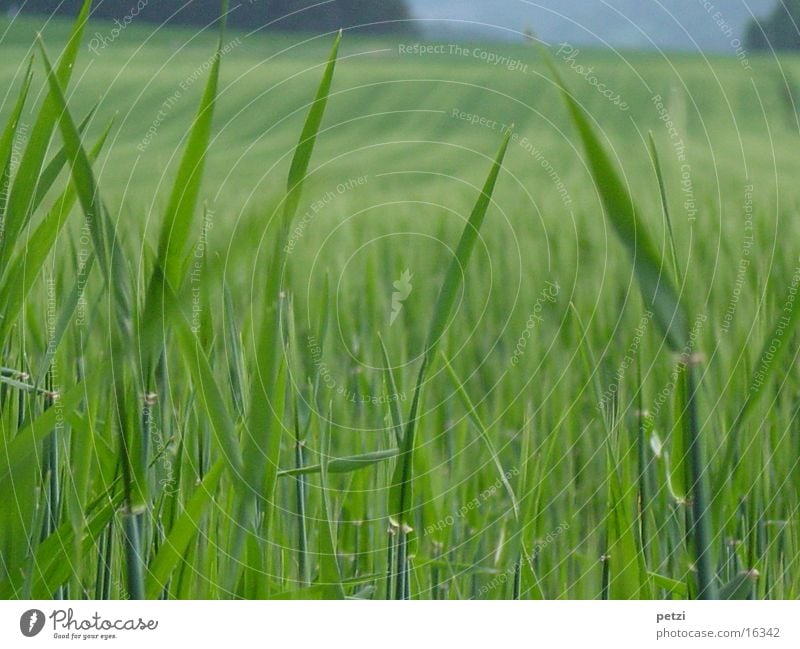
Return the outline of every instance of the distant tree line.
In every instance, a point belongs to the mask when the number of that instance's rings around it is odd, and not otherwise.
[[[752,20],[748,26],[745,40],[748,47],[755,50],[773,48],[777,50],[795,50],[800,49],[800,0],[784,0],[779,2],[771,14],[765,18]]]
[[[319,0],[231,0],[228,22],[232,26],[250,30],[265,26],[277,30],[325,32],[341,28],[356,28],[372,32],[408,31],[411,24],[403,21],[411,16],[405,0],[333,0],[324,4]],[[138,20],[162,24],[166,23],[199,26],[207,26],[219,17],[221,0],[94,0],[92,16],[99,19],[116,20],[129,23]],[[34,14],[76,16],[83,0],[0,0],[0,10],[13,13],[17,11]]]

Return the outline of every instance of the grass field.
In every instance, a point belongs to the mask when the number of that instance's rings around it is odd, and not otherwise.
[[[0,596],[7,598],[400,598],[800,598],[800,376],[797,370],[800,264],[799,60],[720,57],[550,49],[550,58],[591,124],[582,131],[536,47],[440,43],[420,54],[413,39],[375,40],[344,34],[335,69],[328,59],[335,35],[307,37],[225,32],[216,57],[217,34],[131,26],[101,49],[113,26],[89,22],[72,69],[50,77],[34,36],[39,29],[54,65],[74,28],[67,22],[1,22],[0,125],[11,119],[32,56],[33,79],[21,116],[0,149],[8,180],[0,201],[4,235],[0,256],[0,499]],[[662,171],[666,217],[648,132]],[[81,146],[74,128],[92,111]],[[493,161],[511,124],[507,153]]]

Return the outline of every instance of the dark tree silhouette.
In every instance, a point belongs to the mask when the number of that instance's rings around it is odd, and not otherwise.
[[[756,50],[773,48],[777,50],[795,50],[800,49],[800,0],[782,0],[776,7],[770,15],[760,20],[752,20],[748,26],[745,37],[747,47]]]
[[[323,3],[318,0],[232,0],[228,21],[231,26],[250,30],[262,27],[280,30],[326,32],[341,28],[373,32],[406,31],[411,29],[410,14],[405,0],[335,0]],[[91,16],[100,19],[124,21],[134,19],[160,24],[166,23],[205,26],[219,18],[220,0],[94,0]],[[0,10],[7,12],[21,10],[26,13],[75,16],[82,4],[82,0],[0,0]]]

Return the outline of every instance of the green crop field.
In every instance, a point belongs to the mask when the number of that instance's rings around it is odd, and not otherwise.
[[[597,51],[561,46],[419,43],[413,37],[307,36],[131,26],[116,34],[111,23],[20,18],[0,22],[0,220],[0,597],[9,598],[726,599],[800,598],[800,373],[797,368],[800,268],[800,59]]]

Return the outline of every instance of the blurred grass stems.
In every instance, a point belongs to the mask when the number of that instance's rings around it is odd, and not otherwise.
[[[342,587],[342,576],[337,556],[336,539],[336,527],[330,495],[330,486],[328,468],[331,455],[330,447],[333,424],[333,416],[332,403],[329,403],[327,423],[320,432],[320,483],[322,510],[322,528],[319,533],[319,582],[325,590],[327,599],[344,599],[344,591]]]
[[[413,457],[421,396],[428,369],[435,357],[435,353],[445,330],[463,278],[462,272],[466,267],[487,212],[512,133],[510,128],[505,134],[491,169],[459,241],[454,257],[447,271],[432,313],[423,357],[418,374],[398,460],[392,480],[389,497],[390,501],[389,511],[390,525],[398,537],[395,561],[396,565],[393,578],[396,582],[395,599],[410,599],[408,552],[409,535],[412,531],[412,507]]]
[[[757,405],[768,391],[766,387],[770,386],[782,371],[787,356],[792,347],[784,337],[784,333],[795,331],[800,323],[800,299],[795,298],[800,276],[796,270],[788,290],[781,316],[777,318],[764,342],[751,376],[741,405],[731,425],[716,479],[715,486],[719,491],[724,485],[735,483],[741,463],[741,439],[745,425],[754,412]]]
[[[217,282],[218,257],[204,257],[201,324],[194,332],[187,316],[187,285],[173,286],[163,279],[160,257],[123,207],[117,226],[100,197],[86,133],[96,128],[93,108],[77,126],[47,77],[39,98],[49,95],[58,128],[35,174],[31,198],[20,193],[15,200],[24,224],[0,274],[0,343],[0,491],[13,505],[0,512],[0,597],[123,597],[138,592],[136,566],[141,564],[147,598],[333,597],[325,582],[347,597],[397,596],[396,575],[405,581],[402,597],[617,597],[640,592],[652,581],[655,597],[697,597],[700,581],[717,580],[720,598],[791,598],[800,590],[791,565],[797,549],[797,496],[790,487],[798,471],[795,383],[786,349],[769,373],[734,358],[737,343],[782,332],[791,319],[782,275],[791,261],[783,248],[758,304],[740,303],[760,314],[747,339],[730,337],[714,351],[714,372],[701,375],[693,349],[677,348],[677,366],[659,359],[616,382],[614,394],[604,401],[600,382],[612,382],[613,356],[639,306],[620,285],[627,267],[608,257],[606,284],[590,273],[574,286],[574,318],[538,329],[544,341],[558,330],[553,344],[531,353],[530,375],[512,371],[495,387],[505,364],[478,344],[467,346],[463,358],[483,363],[474,377],[482,398],[461,408],[447,381],[426,381],[417,412],[419,440],[413,453],[413,522],[426,531],[408,535],[403,575],[384,545],[388,498],[408,422],[402,420],[400,400],[336,405],[336,424],[317,414],[331,410],[320,366],[302,341],[307,330],[295,328],[295,311],[324,330],[328,314],[338,309],[340,333],[353,350],[325,344],[325,363],[342,364],[342,388],[361,394],[398,395],[405,383],[402,366],[388,362],[424,345],[427,325],[418,316],[435,296],[416,291],[386,347],[373,333],[386,305],[381,264],[401,269],[420,262],[420,250],[387,244],[369,258],[344,308],[325,297],[305,304],[291,293],[304,283],[307,258],[296,254],[278,282],[279,331],[289,338],[275,353],[294,380],[267,385],[276,421],[291,430],[276,455],[271,526],[263,527],[264,502],[257,501],[244,547],[245,572],[229,591],[229,554],[244,482],[243,432],[252,410],[248,397],[259,368],[246,335],[259,329],[265,304],[257,295],[249,312],[241,290],[261,248],[241,246],[234,252],[245,264],[226,265],[224,282]],[[521,454],[526,468],[514,485],[521,516],[511,521],[512,503],[505,489],[466,515],[445,516],[461,504],[473,502],[496,469],[461,451],[477,440],[464,411],[503,412],[501,427],[489,426],[501,467]],[[491,308],[481,313],[482,282],[464,284],[463,313],[448,323],[441,347],[461,341],[471,321],[482,318],[499,325],[509,282],[503,281]],[[122,353],[131,324],[148,325],[147,297],[131,294],[140,279],[147,289],[151,270],[164,309],[151,340],[142,330],[144,362]],[[713,500],[695,487],[695,475],[709,470],[693,441],[735,446],[732,476],[717,458],[714,477],[722,492]],[[662,275],[683,288],[669,212],[665,169],[655,171],[662,197]],[[724,388],[734,395],[753,387],[737,441],[724,434],[743,406],[742,400],[718,399],[700,436],[701,389]],[[720,559],[704,569],[699,562],[697,492],[713,509],[711,549]],[[650,153],[626,149],[625,168],[634,194],[636,173],[645,185],[658,161],[651,142]],[[588,182],[576,213],[588,241],[603,241],[604,223],[584,211],[596,193]],[[672,382],[660,414],[643,416],[650,383],[668,379]],[[87,225],[100,222],[99,237],[78,242],[71,209],[77,202]],[[594,310],[585,329],[577,315],[606,286],[618,295]],[[297,482],[304,483],[306,550],[296,534]],[[488,250],[503,250],[501,229],[483,228]],[[143,246],[136,282],[122,254]],[[450,218],[426,226],[442,241],[452,238]],[[23,180],[15,163],[6,169],[4,193]],[[55,22],[48,29],[48,43],[69,38],[68,28]],[[536,252],[536,231],[526,227],[514,235]],[[174,258],[185,263],[197,227],[192,219],[183,251]],[[347,231],[352,243],[375,233],[370,224]],[[718,260],[734,261],[738,252],[729,235]],[[17,69],[9,112],[27,82]],[[647,335],[639,358],[660,344],[660,336]],[[271,243],[284,209],[281,202],[267,238]],[[390,229],[403,225],[403,214],[392,207]],[[326,448],[321,459],[310,455],[313,438]],[[322,165],[313,175],[339,174],[343,168]],[[707,258],[709,236],[691,242]],[[348,111],[348,93],[341,93],[336,113]],[[719,295],[708,293],[709,313],[720,307]],[[302,458],[289,443],[310,440]],[[533,375],[532,398],[517,392]],[[760,238],[772,223],[764,217],[755,227]],[[157,395],[157,405],[142,404],[142,393]],[[609,343],[598,365],[591,351]],[[758,269],[751,285],[761,288],[764,270]],[[15,142],[30,141],[30,132],[18,130]],[[103,197],[115,179],[103,174]],[[339,257],[320,255],[320,262],[337,265]],[[638,568],[640,547],[644,548],[646,572]],[[377,435],[343,434],[353,429],[374,431]],[[258,229],[263,210],[246,226]],[[439,272],[432,256],[426,275]],[[635,404],[639,417],[623,416]],[[736,209],[729,197],[718,207]],[[383,355],[385,372],[373,362]],[[553,452],[567,443],[570,454]],[[225,318],[213,317],[223,303]]]
[[[688,395],[687,407],[690,463],[691,467],[691,481],[690,488],[693,517],[693,527],[690,531],[693,536],[698,574],[698,599],[718,599],[718,592],[714,567],[713,545],[715,536],[712,531],[711,497],[708,484],[710,477],[702,445],[697,403],[698,385],[697,370],[701,357],[696,354],[681,360],[686,366],[686,384]]]
[[[492,440],[463,384],[444,353],[440,352],[442,360],[463,405],[488,451],[493,462],[498,472],[498,477],[505,489],[512,504],[512,512],[515,519],[519,518],[520,511],[517,498],[508,478],[507,473],[500,460],[498,452]]]
[[[47,437],[44,443],[45,467],[45,476],[44,481],[47,486],[46,497],[45,519],[41,538],[42,542],[58,527],[61,504],[59,466],[58,439],[56,434],[59,424],[57,424],[57,428]],[[44,409],[54,408],[54,401],[59,397],[53,390],[52,371],[48,371],[45,384]],[[58,600],[63,599],[63,588],[59,587],[52,597]]]
[[[679,364],[686,367],[686,445],[688,449],[690,470],[688,483],[694,518],[691,529],[694,543],[694,556],[697,567],[698,597],[702,599],[717,599],[718,591],[713,568],[713,538],[712,534],[708,470],[703,453],[696,399],[697,384],[696,365],[700,356],[692,353],[688,320],[680,298],[669,278],[664,276],[664,265],[657,248],[650,239],[642,223],[633,199],[596,134],[585,111],[569,91],[549,55],[545,51],[545,59],[583,144],[589,167],[604,205],[606,216],[614,227],[621,242],[628,248],[645,303],[654,313],[654,318],[671,349],[680,355]]]
[[[116,347],[119,351],[112,357],[116,418],[120,435],[121,466],[125,491],[126,510],[123,517],[126,564],[128,572],[128,597],[141,600],[144,596],[144,557],[141,546],[140,524],[139,520],[147,502],[145,472],[146,458],[143,454],[142,433],[133,419],[127,399],[128,388],[126,354],[122,353],[130,334],[130,305],[121,250],[116,243],[116,237],[110,227],[94,177],[89,158],[81,143],[79,135],[66,104],[63,91],[49,61],[43,42],[39,39],[38,44],[47,73],[51,100],[60,113],[59,124],[67,153],[72,162],[71,169],[75,185],[87,220],[92,226],[95,248],[114,299],[118,341]]]
[[[646,411],[644,403],[644,384],[642,376],[642,360],[641,349],[637,356],[637,383],[638,387],[636,392],[637,408],[635,413],[636,429],[638,499],[639,537],[646,564],[651,567],[652,555],[648,524],[652,496],[650,487],[651,475],[654,469],[654,461],[650,447],[650,440],[654,431],[654,419],[650,413]]]
[[[284,397],[276,393],[279,360],[284,354],[282,323],[285,293],[283,286],[286,261],[285,243],[291,222],[295,215],[330,92],[342,34],[340,30],[335,39],[316,96],[311,106],[291,162],[282,214],[279,218],[275,235],[272,258],[268,261],[268,271],[264,282],[263,305],[255,346],[258,372],[252,383],[249,400],[250,410],[246,419],[244,453],[252,460],[245,466],[244,480],[247,488],[238,505],[239,520],[243,522],[252,519],[256,502],[262,504],[263,528],[269,529],[274,505],[273,496],[276,484],[283,427],[282,410],[275,407],[275,401]],[[233,557],[240,551],[244,538],[234,539]],[[232,575],[239,571],[235,568],[231,568]]]

